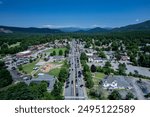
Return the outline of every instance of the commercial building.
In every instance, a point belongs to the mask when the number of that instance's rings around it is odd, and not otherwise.
[[[49,74],[39,73],[38,76],[38,78],[32,78],[31,80],[27,80],[25,81],[28,85],[33,82],[36,83],[41,83],[42,81],[46,81],[48,84],[47,90],[50,91],[52,91],[56,80],[57,79],[53,77],[55,76],[47,75]]]
[[[18,58],[21,57],[28,57],[32,55],[30,54],[32,54],[30,50],[25,51],[21,52],[20,52],[16,54],[16,58],[17,56]]]
[[[128,83],[127,77],[123,76],[108,76],[106,77],[102,80],[102,82],[103,88],[106,89],[110,90],[115,89],[132,89],[132,87],[129,82]]]

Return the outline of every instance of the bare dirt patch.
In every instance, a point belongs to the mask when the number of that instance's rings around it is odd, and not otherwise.
[[[51,70],[56,68],[60,68],[62,66],[60,65],[52,64],[48,63],[50,64],[44,64],[46,65],[42,66],[41,70],[43,73],[47,73]]]

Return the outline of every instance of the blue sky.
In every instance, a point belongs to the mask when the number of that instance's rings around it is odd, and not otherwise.
[[[145,21],[150,19],[150,0],[0,0],[0,25],[16,26],[29,27],[52,27],[50,28],[59,27],[99,27],[116,27],[123,26],[129,24],[134,24],[140,22]]]

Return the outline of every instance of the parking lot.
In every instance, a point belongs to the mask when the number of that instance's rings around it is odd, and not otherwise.
[[[145,76],[150,77],[150,68],[147,68],[138,66],[134,66],[129,64],[131,62],[127,61],[118,61],[120,62],[116,61],[113,61],[115,60],[111,61],[112,68],[115,70],[119,69],[118,68],[119,63],[125,63],[126,65],[126,69],[127,67],[126,72],[128,75],[130,72],[134,74],[135,74],[136,70],[138,73],[139,74]],[[103,67],[107,61],[108,60],[103,60],[101,63],[88,63],[89,67],[90,66],[93,64],[96,66],[99,66]]]

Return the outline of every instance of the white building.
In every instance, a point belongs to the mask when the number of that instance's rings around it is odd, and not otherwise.
[[[31,51],[29,50],[21,52],[20,52],[16,54],[16,57],[27,57],[31,56]]]
[[[85,54],[89,57],[91,57],[95,54],[91,53],[87,53]]]
[[[88,58],[88,62],[95,63],[99,63],[103,62],[103,61],[101,57],[95,57],[93,56]]]

